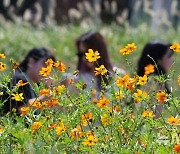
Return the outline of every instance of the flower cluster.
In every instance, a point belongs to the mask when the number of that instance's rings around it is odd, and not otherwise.
[[[166,81],[170,80],[170,75],[166,77],[153,75],[156,65],[150,64],[144,67],[144,75],[139,77],[136,73],[126,74],[118,74],[110,75],[105,64],[99,65],[98,60],[102,56],[98,52],[91,49],[85,54],[87,61],[94,62],[94,77],[106,78],[109,82],[106,86],[102,86],[102,90],[91,88],[86,91],[87,83],[69,80],[68,84],[64,83],[59,77],[67,68],[61,61],[55,62],[50,58],[45,62],[46,66],[40,72],[41,76],[48,77],[53,83],[49,87],[45,86],[44,81],[38,84],[33,87],[37,95],[35,99],[30,99],[28,103],[17,108],[14,108],[0,119],[0,143],[1,147],[0,152],[5,153],[9,152],[7,147],[11,147],[16,153],[38,153],[39,149],[44,153],[118,153],[121,151],[121,153],[166,153],[180,152],[179,135],[179,130],[180,122],[179,113],[180,101],[178,97],[178,91],[174,87],[170,94],[165,87]],[[10,94],[11,99],[16,101],[13,107],[23,103],[26,96],[16,90],[25,88],[30,84],[26,81],[21,80],[15,85],[13,90],[7,89]],[[127,45],[121,52],[124,56],[131,53],[138,47],[133,43]],[[180,79],[179,75],[176,81],[180,86]],[[1,53],[0,58],[6,58]],[[52,70],[54,76],[50,77]],[[77,71],[72,75],[78,75]],[[57,83],[54,79],[59,79]],[[176,47],[172,48],[177,51]],[[0,84],[4,85],[4,81]],[[4,91],[0,95],[1,97]]]
[[[61,72],[65,72],[66,68],[65,64],[61,61],[54,62],[52,59],[49,59],[45,62],[46,66],[47,67],[43,67],[40,71],[39,74],[42,76],[46,77],[50,75],[54,66],[56,68]]]
[[[120,52],[122,55],[127,55],[131,53],[135,50],[136,50],[137,46],[136,47],[135,43],[130,43],[132,44],[128,44],[124,47],[126,48],[121,49]]]

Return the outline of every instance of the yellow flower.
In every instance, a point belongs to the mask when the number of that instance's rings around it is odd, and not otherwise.
[[[56,87],[53,88],[53,93],[59,95],[60,95],[65,91],[66,87],[63,85]]]
[[[178,77],[178,85],[180,85],[180,74]]]
[[[159,91],[156,95],[158,102],[164,103],[167,99],[168,95],[165,91]]]
[[[144,77],[139,77],[139,79],[137,83],[137,84],[141,85],[145,85],[147,82],[147,75],[142,76]]]
[[[51,66],[52,67],[54,65],[54,61],[52,59],[48,59],[45,63],[47,66]]]
[[[122,87],[126,88],[128,85],[130,80],[130,76],[128,74],[123,77],[124,78],[120,77],[116,78],[116,84],[118,87]]]
[[[171,47],[170,45],[170,49],[176,52],[180,52],[180,43],[174,43]]]
[[[107,69],[103,66],[105,65],[101,65],[99,68],[95,68],[95,72],[94,70],[95,74],[95,76],[100,75],[100,74],[103,75],[107,73]]]
[[[6,57],[4,54],[0,54],[0,58],[5,59]]]
[[[136,50],[137,46],[133,43],[129,44],[127,44],[126,47],[120,50],[120,53],[122,53],[122,55],[127,55],[131,53],[135,50]]]
[[[40,95],[45,96],[49,96],[50,94],[50,89],[43,89],[41,90],[40,91]]]
[[[120,52],[122,55],[126,55],[130,54],[129,50],[128,50],[125,48],[121,49],[120,48]]]
[[[124,96],[122,92],[123,91],[120,91],[116,93],[115,94],[116,99],[120,100],[124,98]]]
[[[86,113],[86,114],[81,116],[82,124],[83,126],[87,126],[87,123],[92,121],[93,116],[91,112],[90,112]]]
[[[111,119],[108,114],[103,114],[101,118],[101,121],[104,126],[106,126],[110,125],[112,120]]]
[[[39,129],[42,125],[42,123],[40,122],[34,122],[32,125],[32,133],[33,133]]]
[[[0,128],[0,135],[2,133],[4,129],[2,128]]]
[[[155,70],[154,65],[150,64],[149,64],[144,68],[145,72],[145,75],[148,75],[154,72]]]
[[[76,128],[72,129],[70,135],[71,133],[71,137],[74,139],[78,139],[81,138],[84,134],[82,131],[82,129],[80,125],[79,124]]]
[[[98,138],[97,138],[93,135],[88,136],[88,139],[81,143],[85,145],[86,145],[90,147],[94,145],[98,140]]]
[[[61,72],[65,72],[66,68],[65,64],[61,61],[59,61],[55,63],[54,66]]]
[[[19,93],[14,94],[13,92],[12,96],[14,96],[10,99],[14,99],[16,101],[23,101],[24,100],[23,93],[17,94]]]
[[[23,86],[28,84],[28,82],[24,82],[21,80],[19,80],[17,84],[18,87]]]
[[[97,102],[97,106],[100,108],[103,108],[109,105],[110,104],[110,100],[109,100],[103,96],[102,96],[98,103]]]
[[[27,114],[29,112],[30,108],[31,107],[21,107],[20,111],[21,109],[21,116],[23,116]]]
[[[178,124],[180,121],[180,119],[178,118],[173,117],[175,116],[171,116],[171,117],[167,119],[167,122],[172,125],[178,125]]]
[[[59,127],[58,125],[56,128],[56,133],[57,135],[61,135],[62,133],[66,131],[66,126],[65,128],[64,124],[62,120]]]
[[[142,113],[142,117],[147,117],[154,118],[155,117],[155,113],[154,115],[153,111],[149,110],[147,110]]]
[[[46,77],[50,75],[52,70],[52,67],[50,66],[46,66],[48,67],[44,67],[41,69],[39,74],[42,76]]]
[[[0,62],[0,71],[4,71],[6,68],[6,64],[5,64],[2,62]]]
[[[98,61],[96,60],[100,58],[99,52],[98,54],[98,51],[96,51],[94,52],[91,48],[90,50],[89,48],[88,53],[86,53],[85,52],[86,58],[89,62],[93,62]]]
[[[139,103],[148,98],[148,95],[146,91],[143,91],[139,89],[138,88],[136,93],[134,93],[134,99],[136,103]]]

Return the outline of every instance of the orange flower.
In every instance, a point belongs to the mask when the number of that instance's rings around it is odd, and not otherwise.
[[[120,107],[118,106],[112,106],[112,110],[116,112],[120,112]]]
[[[123,77],[124,78],[120,77],[116,78],[116,84],[118,87],[122,87],[126,88],[130,80],[130,76],[128,74]]]
[[[65,72],[66,68],[65,64],[61,61],[59,61],[55,63],[54,66],[61,72]]]
[[[50,128],[54,128],[58,125],[55,123],[51,123],[50,126]]]
[[[0,71],[2,71],[6,70],[6,64],[5,64],[2,62],[0,62]]]
[[[167,122],[172,125],[178,125],[178,124],[180,121],[180,119],[176,118],[173,116],[171,116],[171,117],[167,119]]]
[[[137,83],[137,84],[141,85],[145,85],[147,82],[147,75],[142,76],[144,77],[139,77],[139,79]]]
[[[93,135],[88,136],[88,139],[81,143],[90,147],[94,145],[96,141],[97,143],[98,139],[99,138],[97,138]]]
[[[31,107],[21,107],[20,111],[21,109],[21,116],[23,116],[27,114],[29,112],[30,108]]]
[[[32,125],[32,133],[33,133],[39,129],[42,125],[42,123],[40,122],[34,122]]]
[[[167,99],[168,96],[166,92],[164,91],[159,91],[156,95],[158,102],[164,103]]]
[[[51,66],[52,67],[54,65],[54,61],[52,59],[48,59],[45,63],[47,66]]]
[[[129,44],[127,44],[126,47],[120,50],[120,53],[122,53],[122,55],[126,55],[132,53],[135,49],[136,51],[137,46],[133,43]]]
[[[136,47],[135,43],[130,43],[132,44],[127,44],[125,48],[131,53],[132,52],[135,50],[136,50],[137,46]]]
[[[138,88],[136,93],[134,93],[134,99],[136,103],[139,103],[148,98],[148,95],[146,91],[143,91],[139,89]]]
[[[170,49],[176,52],[180,52],[180,43],[174,43],[171,47],[170,45]]]
[[[128,90],[133,91],[135,87],[135,84],[137,80],[137,77],[133,77],[135,78],[130,78],[129,81],[127,89],[128,87]]]
[[[110,104],[110,100],[109,100],[103,96],[102,98],[101,96],[101,98],[97,104],[97,105],[99,108],[103,108],[109,105]]]
[[[30,106],[38,108],[38,109],[42,109],[42,107],[43,107],[41,102],[38,100],[34,100],[36,101],[33,101],[29,103],[30,105]]]
[[[45,96],[49,96],[50,94],[50,90],[48,89],[44,89],[40,90],[40,95]]]
[[[4,129],[2,128],[0,128],[0,134],[3,133]]]
[[[28,82],[24,82],[21,80],[19,80],[17,84],[18,87],[23,86],[28,84]]]
[[[178,85],[180,85],[180,74],[178,77]]]
[[[5,59],[6,57],[4,54],[0,54],[0,58]]]
[[[142,113],[142,117],[147,117],[154,118],[155,117],[155,113],[154,115],[153,111],[149,110],[147,110]]]
[[[155,70],[154,65],[150,64],[149,64],[144,68],[145,72],[145,75],[148,75],[154,72]]]
[[[173,149],[175,150],[173,151],[177,151],[175,152],[180,153],[180,144],[176,144]]]
[[[58,99],[52,99],[48,101],[47,104],[48,107],[52,107],[58,105]]]
[[[39,74],[42,76],[46,77],[50,75],[52,70],[52,67],[48,66],[47,67],[43,67],[40,71]]]
[[[61,135],[62,133],[66,131],[66,128],[62,120],[60,124],[57,128],[56,126],[56,133],[57,135]]]
[[[82,124],[83,126],[87,126],[87,123],[92,121],[93,116],[91,112],[90,112],[86,113],[86,114],[81,116]]]
[[[102,74],[100,75],[105,75],[107,73],[107,69],[103,66],[105,65],[101,65],[101,66],[97,68],[96,66],[94,73],[95,71],[95,76],[99,75]]]
[[[81,125],[80,127],[79,124],[76,128],[72,129],[70,135],[71,133],[71,137],[74,139],[78,139],[81,138],[84,134],[82,131]]]
[[[129,50],[128,50],[125,48],[121,49],[120,48],[120,52],[123,56],[124,55],[130,54]]]

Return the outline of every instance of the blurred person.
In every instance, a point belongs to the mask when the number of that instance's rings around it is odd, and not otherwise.
[[[19,82],[19,81],[23,82],[24,85],[19,87],[18,90],[18,94],[23,93],[24,100],[22,101],[18,101],[18,102],[10,98],[13,96],[2,96],[4,97],[3,100],[6,100],[3,107],[3,113],[5,114],[10,111],[14,108],[18,110],[18,113],[21,107],[26,105],[33,100],[38,99],[44,99],[42,98],[37,98],[37,96],[35,92],[33,87],[33,83],[37,83],[38,84],[41,80],[42,82],[43,77],[39,75],[40,70],[45,66],[45,62],[49,59],[55,60],[54,56],[52,55],[50,51],[44,48],[35,48],[31,50],[28,53],[25,58],[19,66],[15,71],[13,76],[12,83],[8,86],[12,86],[8,88],[10,88],[16,86]],[[48,80],[46,83],[47,88],[49,85],[50,87],[50,83]]]
[[[142,76],[146,75],[145,71],[145,67],[151,64],[152,65],[154,66],[154,72],[151,73],[148,78],[148,84],[147,84],[145,89],[149,92],[152,91],[165,91],[168,95],[170,92],[166,81],[162,83],[162,82],[159,81],[158,83],[155,79],[150,77],[160,76],[158,77],[163,76],[166,80],[167,78],[167,76],[172,66],[173,62],[174,61],[172,56],[173,52],[174,51],[170,50],[170,44],[157,42],[150,42],[146,44],[143,50],[140,58],[138,62],[138,64],[137,75]],[[158,103],[156,107],[156,116],[159,117],[163,109],[163,107],[162,103]]]
[[[173,52],[174,51],[170,50],[170,44],[161,43],[157,42],[150,42],[146,44],[143,50],[140,58],[138,63],[138,67],[137,74],[140,76],[144,76],[145,74],[144,68],[149,64],[156,65],[155,70],[153,74],[154,75],[160,76],[161,75],[167,76],[173,63],[173,58],[172,56]],[[161,87],[169,93],[169,90],[166,82],[163,87]]]
[[[34,4],[39,0],[24,0],[21,5],[19,9],[18,7],[17,14],[18,16],[22,16],[22,18],[24,14],[27,9],[31,9],[32,8],[34,12]]]
[[[102,35],[100,33],[96,32],[87,32],[78,38],[76,42],[78,61],[77,65],[77,69],[79,72],[78,76],[74,79],[76,80],[80,80],[82,79],[87,85],[87,89],[94,88],[98,92],[103,89],[102,84],[103,81],[106,85],[108,85],[110,81],[109,82],[110,77],[114,75],[117,70],[121,73],[123,74],[124,72],[124,70],[123,70],[113,66],[110,60],[108,51],[107,46]],[[87,49],[91,49],[94,51],[98,51],[101,57],[95,62],[90,63],[86,58],[85,53],[89,50]],[[95,76],[95,68],[100,66],[103,65],[104,65],[108,72],[107,71],[106,75],[100,76],[102,75]]]
[[[13,21],[13,20],[9,14],[8,15],[8,10],[4,5],[4,0],[0,0],[0,14],[2,14],[3,15],[5,19],[12,21]]]
[[[42,11],[41,22],[46,23],[46,17],[47,17],[49,13],[50,1],[51,0],[40,0],[40,4],[42,8]]]

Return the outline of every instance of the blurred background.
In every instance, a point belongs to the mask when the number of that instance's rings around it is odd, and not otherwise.
[[[176,29],[177,29],[180,23],[180,0],[0,0],[0,22],[3,22],[3,20],[7,20],[13,22],[17,22],[17,17],[21,19],[18,20],[29,21],[32,25],[45,24],[49,24],[53,23],[60,24],[65,24],[70,23],[81,24],[82,22],[99,24],[102,23],[109,24],[114,22],[122,26],[126,22],[135,27],[139,24],[143,22],[147,23],[152,29],[157,29],[162,26],[166,28],[171,26]]]

